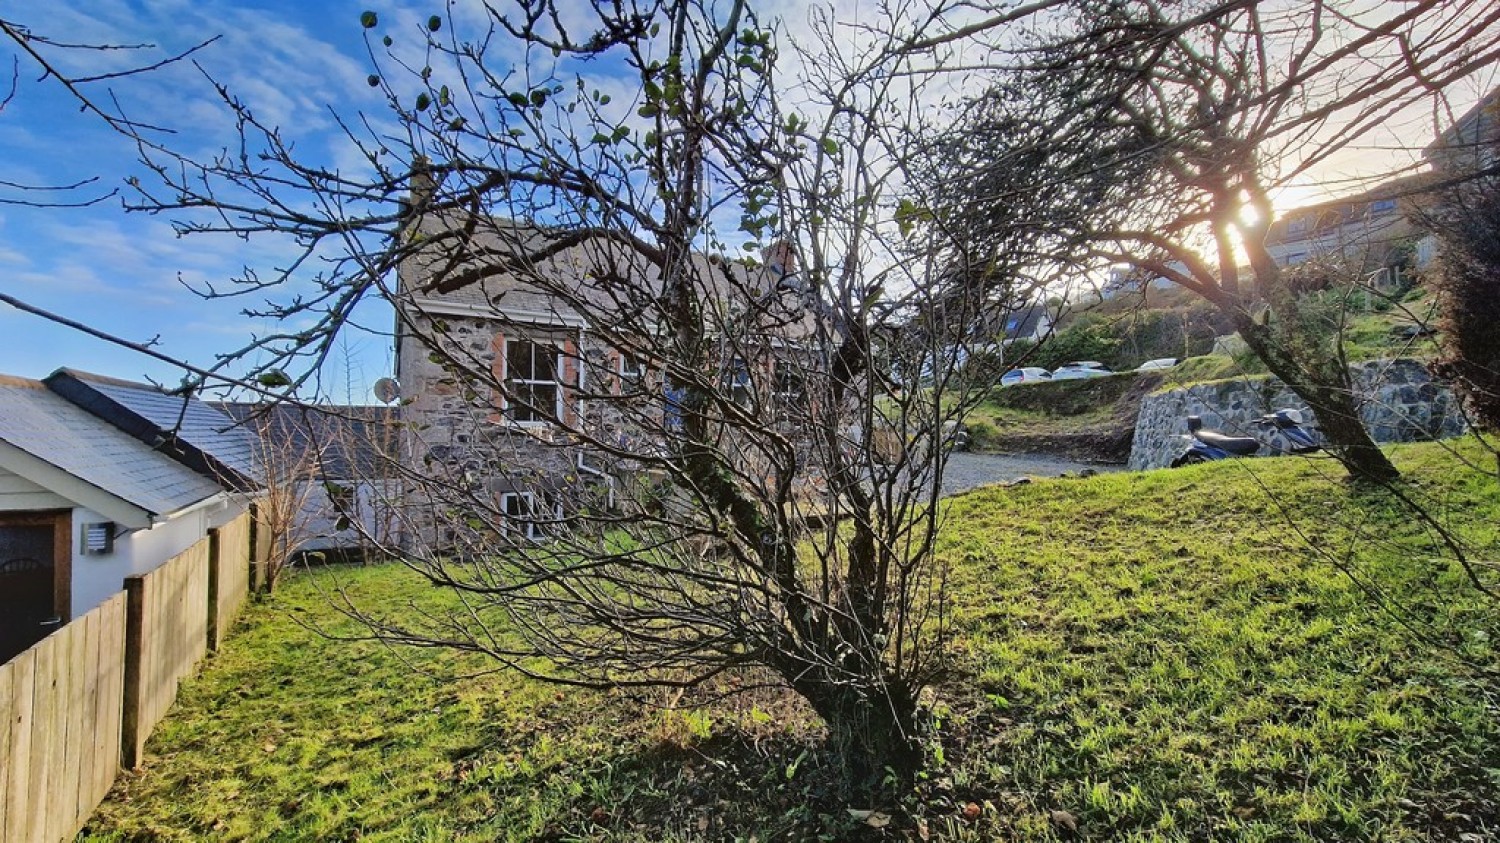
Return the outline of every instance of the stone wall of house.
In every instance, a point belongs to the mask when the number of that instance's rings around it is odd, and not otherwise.
[[[477,317],[446,316],[436,320],[418,316],[420,334],[442,337],[442,354],[408,335],[403,339],[398,364],[402,393],[403,455],[410,472],[426,481],[414,484],[407,496],[432,517],[413,520],[404,543],[448,548],[462,541],[465,524],[493,522],[495,511],[468,512],[477,504],[499,509],[503,493],[512,492],[578,496],[597,475],[579,469],[581,446],[553,425],[520,426],[505,422],[491,377],[506,336],[548,339],[564,349],[563,379],[567,420],[601,437],[616,435],[621,423],[605,402],[580,399],[578,387],[581,368],[587,391],[608,390],[619,365],[606,348],[579,337],[579,332],[548,326],[517,326]]]
[[[1186,417],[1200,415],[1206,428],[1237,435],[1254,435],[1253,422],[1264,414],[1280,408],[1296,408],[1312,420],[1306,404],[1275,378],[1265,377],[1218,381],[1147,395],[1139,411],[1128,467],[1133,470],[1165,467],[1185,449]],[[1421,361],[1402,359],[1371,361],[1350,366],[1360,398],[1362,419],[1377,442],[1421,441],[1456,436],[1466,428],[1453,394],[1442,384],[1434,380]]]

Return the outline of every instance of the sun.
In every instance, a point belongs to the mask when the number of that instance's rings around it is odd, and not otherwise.
[[[1325,190],[1313,185],[1294,183],[1274,189],[1270,196],[1273,212],[1277,218],[1282,218],[1291,211],[1327,200],[1328,196]]]

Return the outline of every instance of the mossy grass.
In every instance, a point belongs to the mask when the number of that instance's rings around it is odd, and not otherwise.
[[[301,571],[269,603],[255,606],[152,738],[144,772],[124,776],[85,834],[88,840],[761,840],[870,839],[1172,841],[1483,840],[1500,833],[1500,684],[1493,679],[1500,610],[1473,589],[1431,525],[1453,530],[1483,563],[1497,558],[1500,494],[1494,477],[1462,465],[1494,465],[1476,450],[1425,444],[1391,450],[1408,479],[1403,492],[1428,504],[1431,523],[1415,518],[1386,495],[1346,484],[1330,463],[1297,459],[1262,459],[981,490],[950,502],[939,550],[950,565],[956,670],[929,698],[928,772],[915,789],[881,806],[839,802],[836,763],[819,749],[817,724],[794,700],[766,691],[696,709],[543,686],[464,654],[324,639],[312,627],[353,635],[361,629],[332,608],[335,585],[363,606],[394,615],[450,607],[452,598],[396,566]]]

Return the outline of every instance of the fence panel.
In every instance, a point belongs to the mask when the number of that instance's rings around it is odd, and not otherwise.
[[[147,574],[126,578],[125,589],[0,667],[0,842],[71,841],[109,790],[122,763],[139,765],[146,739],[173,703],[180,681],[194,670],[207,652],[211,618],[222,635],[240,611],[250,588],[252,519],[246,514],[217,530],[213,601],[210,605],[210,541],[206,539]]]
[[[206,653],[208,633],[208,573],[209,541],[205,539],[151,572],[126,579],[127,612],[126,683],[123,730],[123,765],[132,768],[139,766],[147,737],[172,705],[180,680],[190,674]]]
[[[216,651],[241,610],[251,588],[251,552],[250,547],[251,513],[247,512],[214,531],[214,551],[211,555],[210,595],[211,607],[209,648]]]
[[[125,596],[118,594],[0,667],[0,798],[0,841],[71,841],[108,790],[118,769],[120,719],[123,685],[119,680],[124,654]]]

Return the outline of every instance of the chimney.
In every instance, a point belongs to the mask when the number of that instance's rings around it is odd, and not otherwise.
[[[794,275],[798,272],[798,262],[793,244],[789,241],[783,239],[775,242],[762,251],[762,260],[772,275],[779,279]]]

